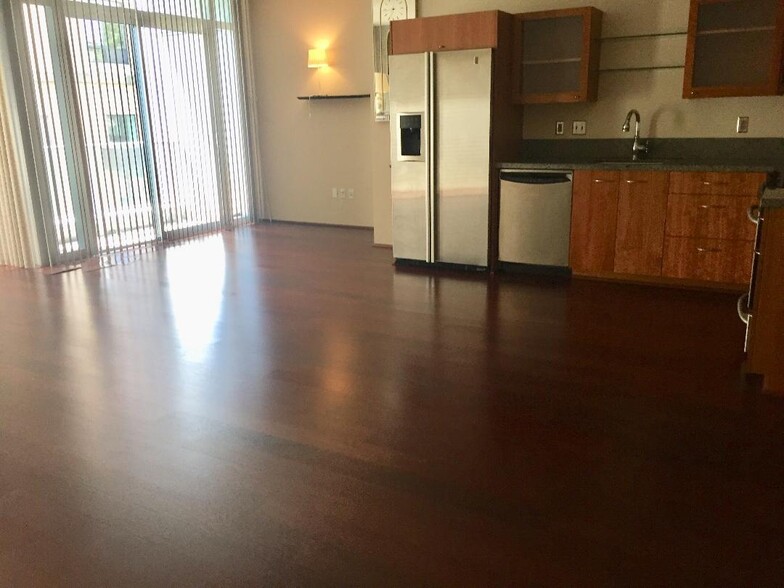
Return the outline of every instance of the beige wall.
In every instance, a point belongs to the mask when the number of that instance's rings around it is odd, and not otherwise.
[[[254,21],[260,31],[255,40],[258,61],[265,162],[266,185],[275,218],[374,225],[376,243],[391,243],[391,206],[389,200],[388,125],[373,122],[370,107],[365,101],[324,108],[313,106],[313,118],[307,119],[307,107],[292,100],[294,94],[310,91],[315,80],[302,64],[307,46],[321,35],[334,33],[336,54],[333,81],[346,90],[369,89],[372,78],[370,0],[265,0],[255,3]],[[663,69],[635,72],[606,72],[601,74],[599,100],[594,104],[526,106],[523,134],[527,138],[553,138],[555,120],[567,121],[567,140],[572,120],[587,120],[589,138],[623,138],[620,128],[627,110],[637,108],[642,113],[644,135],[658,137],[733,137],[737,115],[751,116],[750,137],[784,137],[784,97],[711,99],[690,101],[681,99],[683,69]],[[605,11],[603,37],[685,32],[690,0],[417,0],[420,17],[492,9],[519,12],[590,5]],[[603,42],[602,68],[678,66],[684,65],[685,35]],[[327,198],[329,188],[344,177],[357,183],[363,181],[372,195],[352,206],[337,206]],[[318,174],[300,166],[326,152]],[[333,148],[334,135],[342,136],[341,123],[349,130],[342,149]]]
[[[268,213],[272,219],[361,226],[373,226],[373,203],[371,157],[373,123],[369,99],[318,101],[310,102],[297,100],[298,95],[321,94],[352,94],[369,93],[372,79],[372,43],[369,2],[365,0],[252,0],[251,5],[251,21],[259,105],[265,194],[268,204]],[[307,70],[307,49],[328,44],[331,67],[324,70]],[[332,187],[354,188],[355,199],[336,200],[332,198]]]

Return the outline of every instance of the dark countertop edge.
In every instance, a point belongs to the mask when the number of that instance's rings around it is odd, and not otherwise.
[[[784,208],[784,188],[773,190],[767,190],[763,195],[760,205],[763,208]]]
[[[750,172],[777,173],[779,169],[776,164],[744,163],[725,163],[713,162],[697,163],[657,162],[649,164],[645,162],[637,163],[632,162],[626,163],[564,162],[504,162],[496,164],[496,169],[562,170],[588,169],[609,170],[671,171],[736,172]]]

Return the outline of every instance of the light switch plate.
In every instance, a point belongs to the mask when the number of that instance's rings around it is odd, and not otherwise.
[[[736,128],[736,132],[740,134],[744,134],[749,132],[749,116],[739,116],[737,120]]]
[[[585,121],[573,121],[572,134],[575,135],[585,135],[587,131],[587,125]]]
[[[556,123],[555,130],[555,134],[558,135],[563,135],[564,133],[564,121],[557,121]]]

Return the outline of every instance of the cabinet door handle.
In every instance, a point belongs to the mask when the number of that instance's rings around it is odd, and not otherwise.
[[[697,251],[700,253],[715,253],[722,252],[722,248],[713,248],[697,247]]]
[[[704,210],[713,209],[725,209],[729,207],[725,205],[716,205],[704,204],[699,206],[699,208]]]
[[[626,180],[626,183],[629,184],[641,184],[648,183],[647,180]]]
[[[613,180],[599,179],[594,179],[594,182],[597,183],[614,183],[614,181]]]

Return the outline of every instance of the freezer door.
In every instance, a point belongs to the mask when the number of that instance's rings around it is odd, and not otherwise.
[[[481,266],[488,264],[488,231],[492,49],[435,53],[434,60],[435,135],[434,144],[436,162],[435,171],[436,198],[435,203],[436,225],[435,245],[436,261]]]
[[[389,56],[390,78],[391,189],[393,233],[393,254],[396,259],[431,261],[431,222],[429,190],[430,179],[428,150],[429,104],[429,59],[427,53]]]

